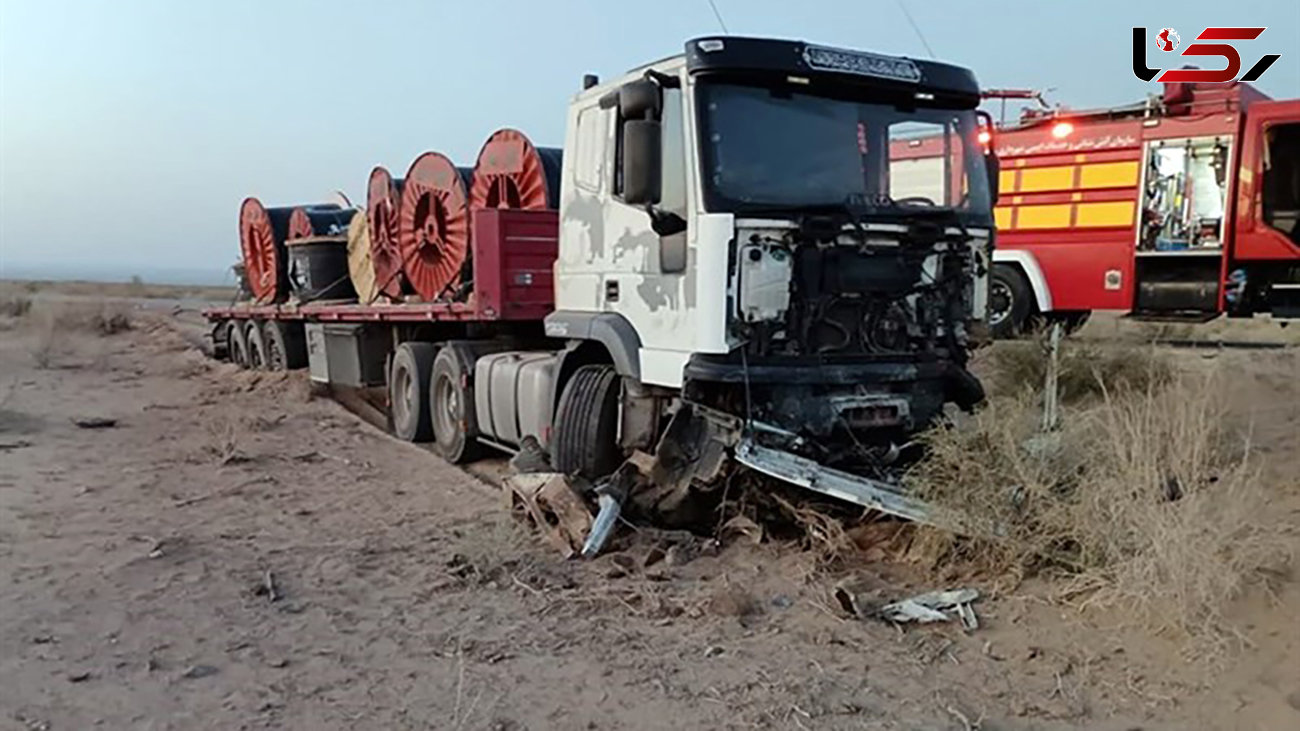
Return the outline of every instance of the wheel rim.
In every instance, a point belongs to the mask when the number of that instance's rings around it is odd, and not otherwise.
[[[255,369],[263,369],[265,362],[264,343],[260,343],[254,334],[250,332],[247,338],[248,344],[248,357],[250,368]]]
[[[409,426],[410,420],[413,384],[409,373],[406,368],[397,367],[394,374],[394,402],[392,406],[394,413],[394,420],[404,431]]]
[[[436,380],[434,386],[434,398],[432,412],[435,439],[440,443],[447,444],[454,443],[454,436],[459,430],[458,426],[460,419],[460,396],[449,377],[441,374]]]
[[[989,299],[990,325],[998,325],[1005,321],[1011,314],[1014,298],[1009,286],[999,281],[995,281],[990,284]]]
[[[268,367],[272,370],[285,370],[284,359],[277,342],[274,338],[267,338],[266,347],[267,352],[266,357],[268,363]]]

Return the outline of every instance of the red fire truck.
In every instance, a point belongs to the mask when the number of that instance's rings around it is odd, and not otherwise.
[[[1300,317],[1300,100],[1275,101],[1247,84],[1166,83],[1163,95],[1129,107],[1084,111],[1027,111],[1016,124],[1001,127],[992,143],[1000,160],[997,242],[990,285],[990,325],[995,336],[1012,336],[1033,322],[1058,320],[1077,327],[1094,310],[1122,311],[1138,318],[1203,322],[1224,314],[1241,317],[1265,312],[1277,317]]]

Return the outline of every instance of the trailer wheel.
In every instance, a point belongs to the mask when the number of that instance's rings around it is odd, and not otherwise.
[[[249,368],[259,370],[266,370],[268,367],[266,343],[262,328],[259,322],[255,320],[249,320],[245,330]]]
[[[995,264],[992,270],[989,282],[989,327],[995,339],[1015,338],[1023,331],[1028,322],[1033,310],[1033,293],[1026,279],[1016,268],[1001,264]]]
[[[390,415],[394,434],[405,441],[416,442],[428,442],[433,436],[429,411],[428,386],[436,350],[434,344],[421,342],[407,342],[398,346],[393,355],[389,383]]]
[[[474,460],[482,451],[477,439],[480,434],[477,423],[474,391],[471,378],[475,356],[469,348],[456,343],[449,343],[439,350],[433,365],[430,386],[430,408],[434,439],[439,453],[448,461],[458,464]]]
[[[276,371],[303,368],[307,363],[307,357],[304,332],[301,326],[295,323],[288,323],[280,321],[270,321],[265,324],[263,329],[268,369]]]
[[[578,474],[593,481],[608,475],[618,468],[622,456],[617,442],[620,383],[614,368],[609,365],[585,365],[576,370],[565,386],[556,412],[552,445],[552,462],[557,471],[567,474]]]
[[[233,320],[228,323],[229,360],[233,363],[245,369],[250,367],[248,352],[248,343],[244,323],[238,320]]]

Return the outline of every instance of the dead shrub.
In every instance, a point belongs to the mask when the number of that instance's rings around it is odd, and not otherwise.
[[[1175,367],[1169,357],[1152,346],[1130,345],[1096,345],[1067,338],[1060,343],[1058,380],[1062,404],[1100,398],[1104,392],[1119,394],[1144,391],[1169,384],[1175,376]],[[1047,374],[1047,340],[1044,334],[1032,340],[998,342],[991,352],[991,367],[986,379],[993,393],[999,395],[1015,395],[1026,391],[1042,392]]]
[[[27,316],[32,308],[32,302],[30,298],[14,296],[0,301],[0,315],[15,318],[22,318]]]
[[[47,312],[37,320],[35,334],[29,349],[35,365],[39,369],[47,369],[56,367],[60,359],[67,354],[69,349],[65,331],[60,326],[55,316]]]
[[[133,325],[125,311],[117,310],[110,310],[106,309],[92,316],[90,323],[90,328],[102,336],[109,336],[132,330]]]
[[[220,465],[236,464],[249,461],[248,457],[240,450],[244,428],[240,419],[231,414],[219,414],[204,424],[209,436],[209,441],[204,449],[217,460]]]
[[[1270,490],[1258,477],[1246,440],[1225,433],[1223,391],[1215,376],[1177,378],[1164,387],[1116,393],[1103,389],[1099,402],[1066,411],[1060,432],[1038,434],[1039,414],[1033,399],[1025,395],[997,400],[964,427],[936,430],[926,437],[930,455],[908,474],[909,485],[922,497],[940,506],[941,513],[971,539],[930,528],[913,545],[913,555],[937,567],[961,564],[1003,572],[1035,571],[1049,566],[1072,575],[1071,591],[1091,589],[1089,601],[1105,604],[1124,603],[1142,609],[1152,621],[1169,622],[1193,634],[1214,626],[1221,608],[1251,582],[1291,560],[1283,526],[1268,514]]]

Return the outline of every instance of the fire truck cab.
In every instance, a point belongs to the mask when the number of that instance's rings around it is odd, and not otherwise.
[[[1128,107],[1086,111],[1027,111],[1016,124],[999,128],[994,145],[1001,164],[996,220],[998,236],[990,282],[990,326],[996,336],[1013,336],[1035,321],[1058,320],[1078,326],[1092,310],[1122,311],[1138,318],[1203,322],[1221,315],[1300,317],[1300,100],[1275,101],[1247,84],[1167,83],[1162,95]]]

